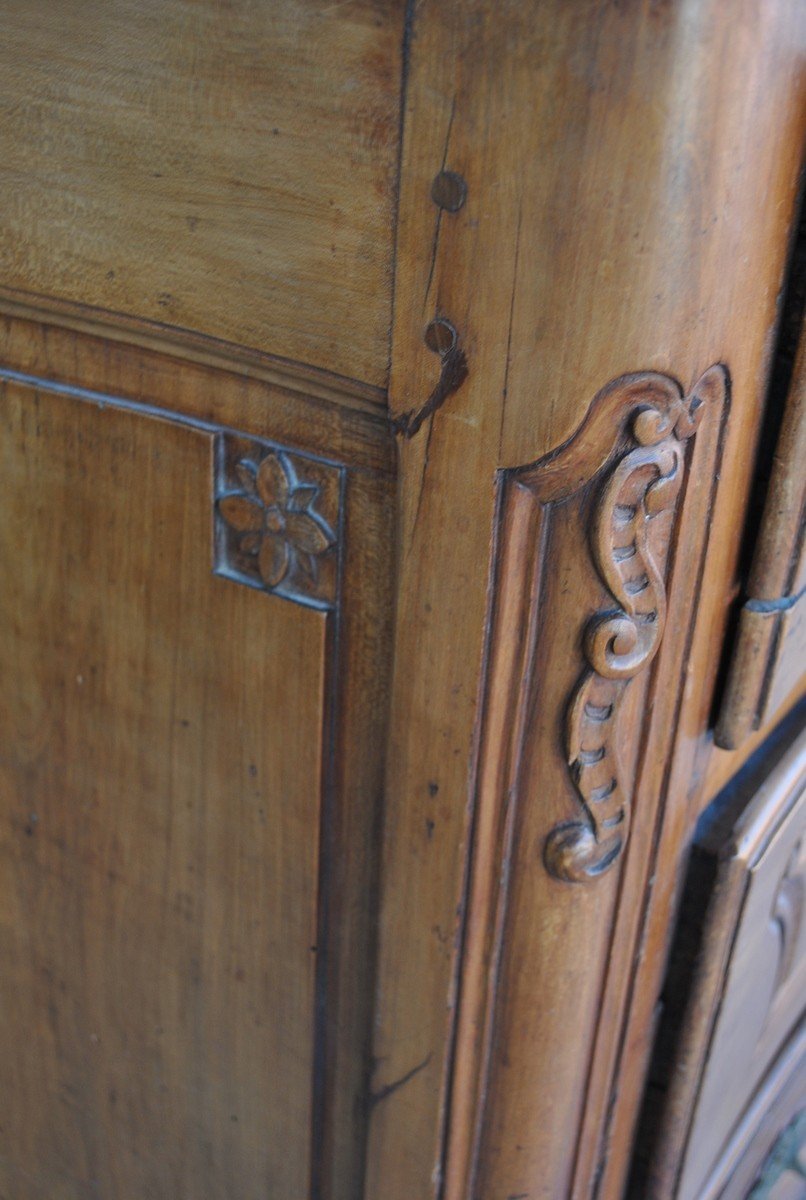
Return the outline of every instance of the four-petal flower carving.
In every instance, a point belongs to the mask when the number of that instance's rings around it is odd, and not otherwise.
[[[255,556],[260,577],[269,589],[281,584],[295,564],[315,581],[317,573],[316,560],[334,544],[335,538],[323,521],[311,509],[319,490],[316,485],[298,481],[290,465],[278,453],[271,451],[263,458],[257,468],[249,461],[241,461],[236,469],[244,491],[225,495],[218,500],[218,509],[222,518],[236,534],[241,552]]]

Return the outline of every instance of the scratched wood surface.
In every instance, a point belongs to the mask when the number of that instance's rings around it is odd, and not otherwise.
[[[390,399],[400,439],[399,586],[388,778],[374,1089],[398,1085],[372,1112],[366,1196],[466,1198],[450,1172],[467,1126],[466,1095],[450,1085],[456,1014],[463,1001],[457,973],[468,920],[465,873],[474,831],[475,767],[497,471],[533,463],[575,433],[600,387],[628,372],[658,370],[690,387],[711,363],[727,363],[732,381],[731,415],[702,586],[670,620],[677,628],[695,615],[693,670],[687,681],[671,775],[666,775],[658,825],[620,877],[616,935],[581,1106],[582,1117],[549,1143],[539,1126],[530,1128],[523,1150],[493,1145],[500,1195],[559,1196],[570,1158],[576,1163],[568,1195],[616,1198],[621,1191],[648,1051],[681,849],[690,827],[691,747],[703,736],[731,588],[764,393],[765,373],[793,213],[803,132],[803,8],[789,0],[770,3],[605,6],[585,0],[531,6],[468,1],[456,5],[418,4],[413,13],[405,106]],[[520,1076],[531,1051],[520,1044],[517,1012],[500,1054],[512,1088],[526,1096],[555,1087],[549,1064],[538,1079]],[[423,332],[436,318],[450,323],[465,359],[463,381],[445,388],[446,354],[428,344]],[[442,170],[462,176],[467,192],[460,207],[441,206],[432,199],[433,180]],[[544,913],[561,978],[578,948]],[[515,872],[542,871],[540,845],[526,843]],[[542,1164],[521,1187],[520,1159],[542,1149]],[[645,888],[654,879],[651,920],[644,923]],[[413,436],[406,436],[422,407],[432,410]],[[540,1012],[538,983],[522,1003]]]
[[[3,5],[0,56],[0,282],[9,288],[190,330],[383,386],[387,374],[403,6],[400,0],[357,0],[327,6],[286,0],[188,3],[153,0],[62,0],[56,7],[43,1],[9,0]]]

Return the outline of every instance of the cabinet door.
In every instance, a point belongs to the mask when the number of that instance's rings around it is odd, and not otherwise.
[[[269,1196],[354,1195],[360,1168],[368,1016],[373,847],[382,741],[388,582],[388,476],[366,464],[360,473],[267,433],[283,428],[281,396],[230,377],[16,322],[5,338],[0,376],[0,460],[5,487],[0,522],[3,573],[0,582],[0,893],[0,1110],[0,1193],[28,1200]],[[74,384],[54,376],[72,358]],[[226,411],[232,424],[211,420],[213,407]]]
[[[402,18],[399,0],[329,6],[244,0],[67,0],[59,5],[13,0],[4,6],[0,59],[0,443],[4,496],[0,521],[0,1195],[18,1200],[355,1200],[362,1187],[372,1010],[373,934],[389,660],[394,462],[383,394],[388,362]]]
[[[806,984],[805,868],[806,810],[806,734],[802,733],[803,705],[767,750],[766,775],[759,784],[760,763],[756,762],[706,812],[693,851],[680,928],[665,996],[667,1011],[661,1027],[654,1079],[646,1102],[647,1129],[661,1113],[653,1149],[648,1150],[649,1195],[694,1200],[720,1196],[775,1105],[771,1102],[791,1075],[803,1077],[803,1032],[798,1033]],[[788,1109],[781,1119],[788,1120],[796,1110]]]

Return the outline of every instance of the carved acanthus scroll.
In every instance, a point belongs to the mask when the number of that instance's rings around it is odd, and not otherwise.
[[[685,442],[694,434],[702,414],[702,400],[696,391],[688,398],[679,397],[663,408],[639,403],[631,419],[633,446],[610,468],[598,497],[591,540],[592,555],[599,574],[615,604],[593,615],[584,627],[583,644],[586,666],[570,698],[566,720],[567,759],[581,809],[580,818],[554,827],[545,844],[545,859],[548,870],[559,879],[576,883],[604,873],[620,855],[628,836],[631,807],[619,761],[618,725],[624,694],[631,680],[650,665],[659,647],[666,619],[666,590],[660,558],[665,559],[665,546],[658,553],[653,546],[653,522],[659,515],[674,509],[683,482]]]
[[[553,1138],[571,1122],[577,1138],[577,1100],[563,1106],[568,1081],[587,1080],[600,1098],[612,1070],[612,1028],[597,1036],[624,1004],[624,982],[634,958],[638,928],[634,914],[657,862],[659,840],[654,836],[672,792],[690,654],[695,637],[696,602],[704,577],[731,394],[727,366],[715,363],[686,394],[677,378],[651,370],[625,374],[609,381],[586,404],[586,415],[568,439],[535,460],[501,470],[492,543],[488,620],[473,789],[473,833],[465,908],[446,1178],[457,1196],[521,1195],[540,1174],[540,1153],[521,1161],[515,1150],[550,1118]],[[562,1110],[556,1115],[556,1097],[530,1085],[545,1070],[556,1074]],[[505,1139],[524,1174],[495,1173]],[[615,887],[620,857],[631,825],[635,852]],[[499,1054],[501,1046],[518,1042],[518,1061]],[[598,887],[574,888],[566,883],[600,877]]]

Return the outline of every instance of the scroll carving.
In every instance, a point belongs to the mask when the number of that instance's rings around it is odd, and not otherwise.
[[[609,469],[596,501],[591,543],[593,562],[614,603],[593,615],[584,626],[582,641],[586,664],[568,703],[565,734],[568,767],[579,801],[580,817],[554,827],[545,844],[545,860],[548,871],[558,879],[578,883],[602,874],[619,858],[629,833],[631,806],[619,761],[618,730],[624,695],[632,679],[648,668],[658,650],[666,621],[666,593],[663,572],[653,541],[653,522],[660,514],[674,509],[683,483],[685,443],[694,434],[702,414],[703,401],[696,391],[687,398],[678,395],[663,407],[638,403],[630,422],[632,447]]]
[[[506,466],[500,473],[491,555],[488,620],[473,788],[473,818],[445,1177],[451,1196],[513,1195],[525,1191],[544,1154],[569,1129],[584,1139],[573,1088],[533,1089],[529,1082],[549,1068],[561,1082],[584,1078],[603,1103],[613,1068],[610,1032],[599,1041],[599,1020],[620,1011],[639,932],[635,906],[655,865],[658,823],[674,780],[664,768],[675,755],[691,647],[695,636],[694,607],[704,576],[731,393],[727,366],[714,363],[689,390],[669,375],[645,370],[613,378],[589,400],[584,418],[566,441],[532,462]],[[508,1163],[531,1137],[535,1152],[517,1178],[498,1169],[502,1144],[512,1148]],[[637,851],[618,888],[612,885],[630,827]],[[574,1189],[565,1164],[558,1162],[556,1194]],[[516,1062],[497,1052],[514,1039],[521,1051]],[[601,877],[612,866],[611,874],[584,888],[566,885]],[[539,989],[539,1007],[528,1000]]]

